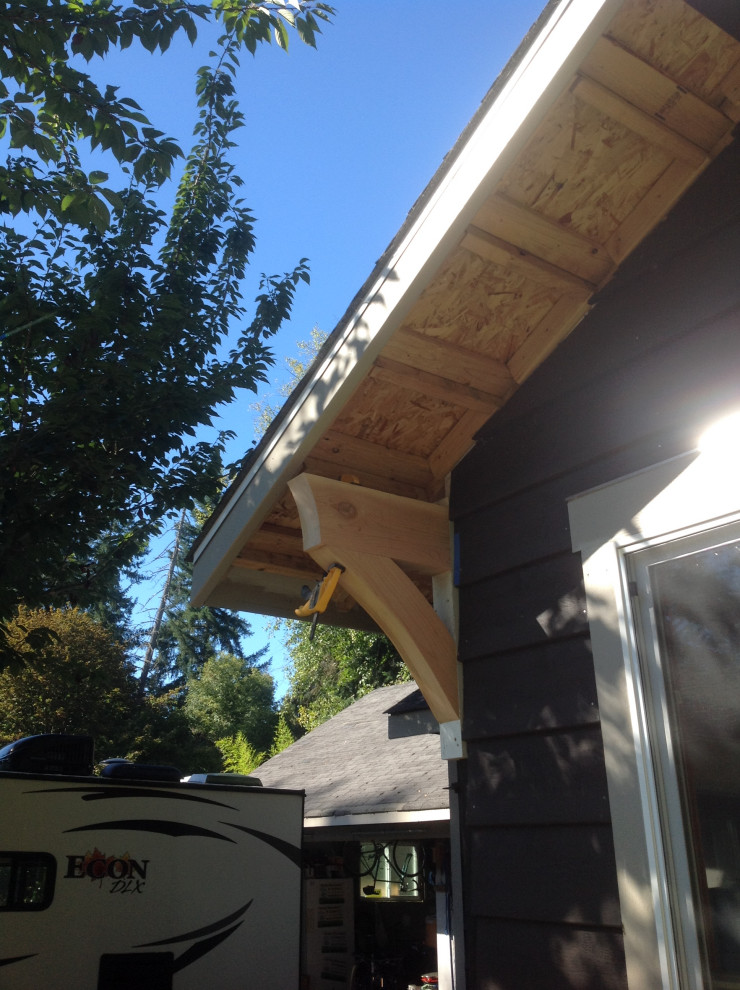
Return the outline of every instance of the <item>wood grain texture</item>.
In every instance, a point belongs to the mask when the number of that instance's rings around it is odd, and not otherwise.
[[[557,222],[544,213],[509,194],[500,193],[489,198],[474,218],[473,225],[489,233],[562,271],[571,275],[571,284],[576,285],[578,281],[592,285],[600,284],[614,268],[612,260],[602,244],[569,228],[567,224]],[[521,195],[521,186],[510,181],[510,189],[518,188],[517,196]],[[536,201],[539,206],[542,202],[541,196]]]
[[[576,64],[561,90],[526,120],[515,153],[490,163],[496,184],[478,188],[442,250],[409,280],[409,297],[375,328],[373,341],[362,339],[364,320],[359,308],[348,315],[355,328],[338,346],[301,393],[300,410],[288,411],[283,439],[265,462],[278,479],[271,507],[259,500],[259,514],[228,532],[246,533],[261,525],[291,527],[297,516],[284,497],[287,478],[305,469],[322,476],[357,475],[365,487],[434,503],[444,495],[447,475],[463,461],[477,467],[468,487],[478,500],[487,480],[491,501],[600,460],[605,463],[626,446],[635,451],[637,468],[653,437],[677,437],[687,419],[672,397],[668,372],[642,358],[660,340],[688,333],[698,326],[695,284],[703,283],[704,321],[712,298],[717,314],[728,298],[711,294],[716,272],[731,257],[687,257],[707,233],[724,225],[737,205],[737,165],[732,186],[710,186],[701,209],[676,226],[687,191],[702,189],[702,170],[712,173],[740,115],[740,44],[681,0],[625,0],[611,24]],[[655,251],[640,250],[647,240],[666,244],[666,228],[673,230],[673,253],[687,252],[670,283]],[[245,547],[241,556],[256,573],[270,566],[270,546]],[[295,563],[277,546],[273,558],[276,571],[290,570]],[[646,387],[649,374],[655,385],[651,402],[634,402],[631,395]],[[591,321],[592,305],[600,309],[607,298],[612,319]],[[518,413],[534,395],[540,413],[517,420]],[[490,440],[496,454],[470,460],[469,454]],[[496,438],[497,425],[507,433],[510,449],[502,449]],[[584,323],[592,330],[567,346]],[[625,285],[630,304],[614,302]],[[559,396],[549,407],[542,404],[548,391]],[[235,534],[228,553],[242,551]],[[519,395],[534,377],[538,388]],[[561,429],[554,434],[549,425],[561,417]],[[600,420],[591,420],[591,408],[600,409]]]
[[[668,127],[655,117],[639,109],[615,93],[586,76],[582,76],[577,80],[573,92],[580,98],[664,150],[669,156],[697,168],[705,164],[708,158],[707,152]]]
[[[342,556],[346,550],[396,560],[419,572],[438,574],[451,570],[450,536],[447,507],[381,492],[361,486],[303,473],[288,483],[300,515],[304,551],[331,545]]]
[[[660,68],[640,58],[612,39],[603,37],[594,47],[582,65],[581,71],[630,103],[651,115],[694,144],[710,152],[730,128],[725,115],[684,86],[680,80],[669,75]]]
[[[444,623],[408,576],[390,559],[346,550],[341,547],[322,546],[311,550],[311,555],[325,571],[336,561],[346,568],[340,579],[341,585],[375,622],[396,647],[423,694],[435,718],[440,722],[459,720],[459,707],[456,644]]]

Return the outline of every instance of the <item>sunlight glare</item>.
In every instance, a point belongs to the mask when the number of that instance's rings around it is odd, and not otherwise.
[[[729,457],[740,445],[740,411],[736,411],[722,418],[711,425],[700,437],[698,446],[702,454],[712,457]]]

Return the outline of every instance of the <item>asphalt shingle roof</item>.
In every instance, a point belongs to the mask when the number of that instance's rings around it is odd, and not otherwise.
[[[305,818],[441,809],[449,808],[447,763],[441,759],[439,735],[431,733],[389,739],[389,709],[405,701],[417,690],[414,684],[405,683],[377,689],[359,700],[260,766],[255,772],[265,786],[304,789],[306,793]]]

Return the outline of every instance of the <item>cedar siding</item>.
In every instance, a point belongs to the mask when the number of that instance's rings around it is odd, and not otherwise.
[[[592,312],[479,433],[475,447],[452,473],[451,510],[457,539],[460,622],[459,657],[463,665],[463,734],[469,750],[460,791],[464,812],[466,947],[469,987],[479,990],[606,990],[627,988],[605,770],[580,558],[572,553],[566,500],[573,495],[694,448],[702,428],[740,398],[740,153],[732,146],[720,156],[668,218],[634,254],[597,298]]]

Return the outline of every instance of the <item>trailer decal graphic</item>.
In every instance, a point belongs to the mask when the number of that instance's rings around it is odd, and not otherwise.
[[[81,832],[103,830],[114,830],[146,832],[165,835],[175,838],[184,837],[197,837],[212,838],[234,844],[236,840],[202,827],[183,822],[160,820],[143,820],[119,820],[89,824],[65,830],[65,833]]]
[[[236,806],[204,797],[172,791],[116,786],[114,790],[108,787],[93,788],[89,786],[83,787],[45,788],[27,791],[26,794],[49,794],[62,795],[72,793],[82,793],[82,801],[108,800],[126,798],[164,798],[169,800],[182,801],[211,805],[232,810],[239,810]]]
[[[222,933],[213,936],[200,943],[197,943],[188,949],[174,962],[173,969],[173,974],[185,968],[209,952],[222,942],[241,926],[242,922],[239,922],[231,928]]]
[[[67,871],[63,879],[89,879],[94,882],[99,880],[101,887],[103,880],[108,879],[113,881],[110,888],[110,893],[143,893],[149,860],[135,860],[127,853],[121,856],[107,856],[96,847],[92,853],[88,852],[83,855],[67,855]]]
[[[22,961],[27,959],[34,958],[34,956],[39,955],[36,953],[29,954],[13,957],[9,957],[4,959],[0,959],[0,966],[3,966]]]
[[[221,822],[219,824],[226,825],[257,838],[271,846],[277,851],[292,861],[300,868],[302,865],[302,849],[276,836],[254,829],[247,827],[225,822]]]
[[[253,902],[253,898],[239,909],[227,916],[207,926],[166,939],[136,945],[132,948],[152,948],[198,938],[203,939],[190,947],[173,962],[172,970],[173,974],[185,968],[204,956],[215,948],[237,930],[243,924],[243,916]],[[220,930],[229,925],[225,930]]]
[[[44,764],[37,773],[0,770],[0,878],[11,891],[0,911],[0,990],[61,990],[153,986],[198,990],[241,987],[253,977],[281,990],[299,986],[300,962],[301,857],[304,791],[234,784],[232,779],[206,781],[141,777],[97,777],[70,772],[48,773]],[[15,881],[15,860],[28,867],[22,889]],[[32,891],[34,904],[20,903],[16,889]],[[44,867],[44,898],[40,897],[37,867]]]
[[[232,913],[219,920],[201,928],[172,937],[145,943],[141,943],[133,946],[133,948],[151,948],[197,938],[217,932],[224,927],[239,919],[243,916],[253,903],[253,899],[250,899],[246,904]]]

